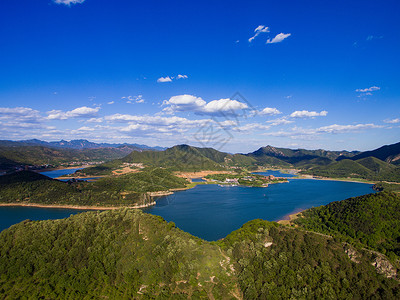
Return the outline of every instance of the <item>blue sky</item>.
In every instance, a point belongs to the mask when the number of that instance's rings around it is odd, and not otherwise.
[[[184,143],[232,152],[249,152],[266,145],[295,148],[342,150],[368,150],[399,141],[400,133],[400,21],[400,1],[388,1],[204,1],[52,0],[1,0],[0,6],[0,139],[16,140],[38,138],[46,141],[83,138],[93,141],[138,143],[166,146]]]

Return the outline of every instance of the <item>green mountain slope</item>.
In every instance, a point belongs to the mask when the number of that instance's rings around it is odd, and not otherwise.
[[[275,166],[288,167],[292,166],[299,168],[309,168],[315,166],[322,165],[326,165],[334,161],[339,157],[344,155],[351,156],[355,154],[355,153],[344,151],[328,151],[320,149],[318,150],[314,150],[298,149],[294,150],[285,148],[278,148],[270,146],[266,146],[246,155],[255,159],[259,162],[265,164]]]
[[[22,165],[46,165],[44,164],[59,165],[62,163],[82,162],[111,160],[124,157],[131,152],[130,148],[123,147],[119,148],[109,148],[87,149],[83,149],[79,150],[75,149],[50,148],[41,146],[0,146],[0,169],[9,169],[15,166]]]
[[[22,298],[27,295],[34,298],[188,299],[339,299],[391,299],[399,296],[399,282],[393,279],[388,279],[376,272],[367,253],[359,251],[358,262],[354,263],[347,254],[347,246],[329,237],[301,230],[284,227],[272,222],[257,220],[249,222],[217,243],[210,243],[183,232],[161,218],[134,210],[122,209],[114,211],[82,213],[63,220],[25,221],[0,233],[0,294],[2,298]]]
[[[172,175],[170,171],[158,168],[147,168],[138,173],[134,173],[113,177],[103,178],[93,182],[78,182],[70,184],[56,180],[51,179],[43,175],[28,171],[22,171],[8,175],[0,176],[0,202],[7,203],[34,204],[55,205],[90,206],[131,206],[148,204],[153,201],[147,192],[166,191],[170,189],[184,188],[188,182],[184,179]]]
[[[368,157],[355,161],[346,159],[335,162],[325,166],[318,166],[302,172],[304,174],[311,174],[317,176],[337,178],[357,178],[375,181],[387,181],[400,182],[400,167],[398,167],[373,157]]]
[[[400,257],[400,195],[394,193],[383,192],[374,194],[351,198],[341,201],[331,203],[327,205],[307,210],[301,214],[305,217],[296,219],[295,223],[306,229],[342,237],[346,240],[352,242],[356,241],[372,249],[388,255],[388,256],[397,261]]]
[[[371,156],[386,162],[395,164],[399,164],[400,162],[400,142],[395,144],[390,145],[386,145],[374,150],[362,152],[348,159],[357,160]]]
[[[224,168],[223,164],[225,154],[213,149],[205,148],[205,149],[184,145],[179,145],[167,149],[164,151],[146,151],[140,152],[134,151],[130,154],[122,159],[123,162],[134,163],[142,163],[148,166],[156,166],[170,168],[174,170],[196,171],[203,170],[223,170]]]

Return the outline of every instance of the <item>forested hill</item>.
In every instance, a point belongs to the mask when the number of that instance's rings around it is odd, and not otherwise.
[[[302,213],[303,217],[296,219],[295,223],[305,229],[336,236],[346,241],[353,243],[358,243],[387,255],[394,261],[400,260],[400,195],[395,193],[382,192],[374,194],[351,198],[341,201],[333,202],[327,205],[309,209]]]
[[[371,151],[367,151],[363,152],[351,157],[341,157],[342,159],[345,158],[353,160],[357,160],[368,157],[374,157],[380,160],[390,163],[399,165],[400,163],[400,142],[395,144],[390,145],[386,145],[379,148]]]
[[[134,151],[121,160],[124,162],[133,163],[143,163],[146,165],[166,167],[176,170],[196,171],[203,170],[222,170],[229,166],[250,166],[255,163],[255,160],[240,154],[230,154],[218,151],[211,148],[200,148],[187,145],[178,145],[162,151],[155,152],[153,151],[141,151],[143,152]]]
[[[19,166],[29,165],[33,166],[38,165],[44,165],[48,164],[57,166],[61,164],[80,163],[101,161],[117,159],[125,156],[133,150],[128,147],[112,148],[80,149],[82,150],[73,149],[51,148],[40,146],[0,146],[0,170],[10,170]]]
[[[158,217],[135,210],[122,209],[115,211],[81,213],[64,220],[24,221],[0,233],[0,294],[2,298],[22,298],[27,296],[36,298],[182,299],[382,299],[399,299],[399,282],[379,274],[372,264],[370,255],[362,250],[357,250],[357,262],[353,262],[348,250],[353,248],[330,237],[304,231],[300,229],[283,227],[276,223],[259,220],[250,221],[217,243],[209,243],[182,231]]]
[[[365,179],[373,181],[379,181],[400,182],[400,167],[380,160],[374,157],[368,157],[354,161],[347,159],[341,160],[337,162],[334,162],[326,166],[316,166],[302,172],[304,174],[311,174],[317,176],[336,178],[354,178]]]
[[[7,175],[0,176],[0,203],[55,205],[114,207],[146,205],[154,201],[148,194],[152,192],[164,191],[180,188],[185,188],[188,183],[185,179],[174,176],[170,171],[159,168],[145,168],[140,172],[127,174],[116,177],[112,177],[102,178],[94,182],[72,182],[68,183],[55,180],[43,175],[28,171],[22,171]]]

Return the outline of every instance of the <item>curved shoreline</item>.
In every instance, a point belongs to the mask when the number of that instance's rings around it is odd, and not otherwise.
[[[156,202],[154,201],[147,204],[132,206],[90,206],[68,205],[49,205],[33,203],[0,203],[0,207],[11,207],[15,206],[26,207],[50,208],[65,209],[88,210],[112,210],[124,208],[136,209],[145,208],[156,204]]]

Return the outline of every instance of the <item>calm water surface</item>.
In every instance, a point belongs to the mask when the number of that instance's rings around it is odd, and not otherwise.
[[[150,208],[144,209],[145,212],[161,216],[168,221],[173,221],[180,229],[207,240],[216,240],[224,237],[231,232],[239,228],[248,221],[259,218],[271,221],[279,220],[290,214],[310,207],[323,205],[331,202],[374,192],[370,184],[334,181],[297,179],[289,179],[288,183],[273,184],[266,188],[240,187],[221,187],[217,185],[199,185],[189,190],[177,192],[172,195],[159,198],[156,205]],[[0,207],[0,231],[26,219],[41,220],[65,218],[85,210],[36,208],[32,207]],[[53,178],[75,172],[80,168],[43,172],[43,174]],[[270,171],[257,174],[285,177],[294,177],[290,174],[283,174],[278,171]],[[200,178],[192,181],[202,181]]]
[[[51,178],[55,178],[66,175],[74,173],[78,170],[84,169],[82,168],[74,168],[72,169],[62,169],[58,170],[48,171],[41,172],[42,175],[45,175]]]
[[[331,202],[374,192],[370,184],[334,181],[298,179],[293,179],[286,183],[273,184],[266,188],[242,187],[221,187],[217,185],[199,185],[192,189],[179,192],[169,196],[159,198],[156,205],[143,211],[160,216],[169,221],[173,221],[180,229],[207,240],[216,240],[224,237],[231,232],[239,228],[248,221],[259,218],[271,221],[277,221],[292,213],[308,208],[327,204]]]

